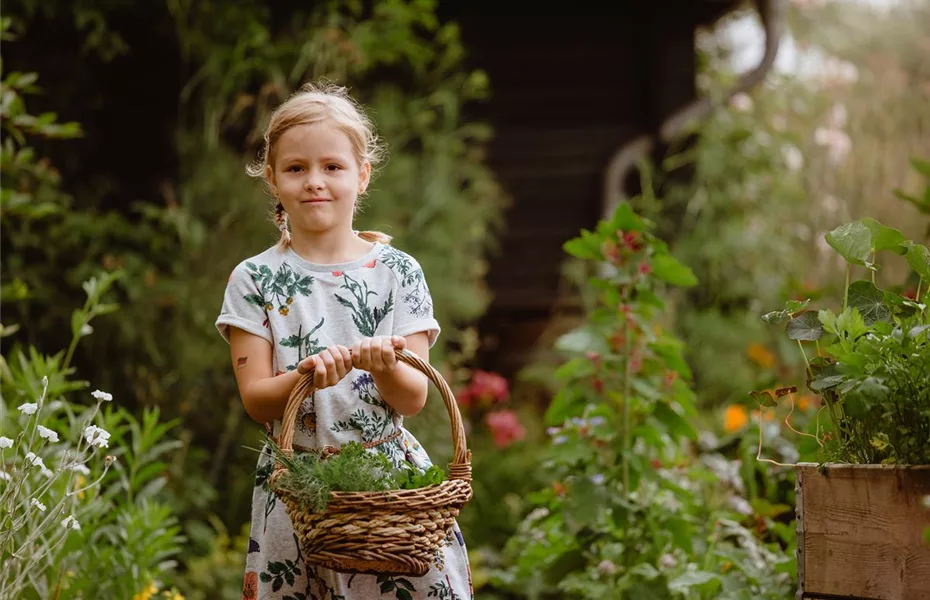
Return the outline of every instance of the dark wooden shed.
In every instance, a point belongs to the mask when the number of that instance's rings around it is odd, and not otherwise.
[[[740,5],[732,0],[653,1],[604,4],[604,13],[592,13],[560,3],[556,10],[531,14],[498,15],[489,3],[464,3],[440,8],[443,16],[459,22],[472,65],[488,72],[493,96],[484,105],[473,107],[473,116],[488,121],[496,132],[489,150],[489,163],[512,199],[500,253],[492,258],[488,281],[495,299],[479,327],[483,337],[480,365],[510,375],[524,364],[560,300],[560,264],[565,260],[562,244],[584,228],[593,228],[605,210],[605,179],[611,159],[621,150],[637,143],[646,148],[651,135],[661,140],[660,129],[677,113],[697,102],[695,37],[698,27],[709,25]],[[630,169],[621,184],[632,193],[638,179]],[[652,146],[653,152],[662,152],[660,144]]]

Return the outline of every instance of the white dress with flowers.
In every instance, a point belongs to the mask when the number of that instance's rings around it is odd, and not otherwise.
[[[292,370],[303,359],[332,345],[349,346],[367,337],[427,333],[432,347],[441,330],[434,317],[430,294],[420,265],[409,255],[390,246],[376,243],[363,258],[344,264],[324,265],[307,262],[293,251],[272,248],[239,264],[230,275],[217,328],[228,342],[231,325],[268,340],[273,345],[273,369],[277,375]],[[252,503],[251,531],[246,563],[243,599],[278,600],[398,599],[471,600],[474,594],[463,536],[456,525],[430,571],[421,578],[342,574],[323,568],[306,565],[284,505],[267,486],[274,462],[266,446],[259,457]],[[355,368],[338,385],[318,391],[304,400],[298,415],[293,445],[310,449],[341,445],[349,441],[370,442],[401,435],[376,447],[398,466],[407,460],[425,470],[432,464],[427,454],[410,432],[403,428],[403,418],[383,401],[369,373]],[[269,429],[277,437],[281,424],[276,420]]]

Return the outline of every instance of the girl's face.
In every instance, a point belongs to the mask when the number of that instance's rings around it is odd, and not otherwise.
[[[283,205],[295,236],[320,234],[344,228],[351,231],[357,196],[366,189],[370,174],[370,164],[358,165],[349,138],[332,123],[324,122],[294,126],[284,132],[276,142],[274,163],[266,166],[266,174],[274,192]]]

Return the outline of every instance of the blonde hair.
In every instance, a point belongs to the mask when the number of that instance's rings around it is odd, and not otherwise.
[[[310,84],[304,85],[273,111],[263,137],[263,143],[258,159],[246,168],[250,176],[265,179],[267,184],[266,168],[274,163],[276,144],[281,135],[291,127],[328,121],[332,123],[348,137],[353,150],[354,157],[360,166],[367,162],[373,167],[383,160],[384,150],[371,122],[360,105],[349,96],[345,87],[328,84]],[[278,245],[282,249],[289,247],[291,239],[286,212],[282,203],[274,196],[274,222],[282,232]],[[392,237],[379,231],[362,231],[357,234],[366,241],[390,244]]]

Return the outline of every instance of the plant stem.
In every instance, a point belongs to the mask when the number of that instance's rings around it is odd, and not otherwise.
[[[875,270],[873,269],[869,269],[871,274],[871,282],[874,286],[875,282]],[[873,250],[872,256],[872,260],[873,266],[874,266],[876,254]],[[848,288],[848,283],[847,286]]]
[[[815,345],[818,357],[822,357],[822,352],[819,344],[819,340],[815,340]]]
[[[844,297],[843,310],[845,311],[847,307],[848,303],[848,290],[850,285],[851,269],[851,265],[847,262],[846,269],[845,282]]]
[[[921,288],[922,282],[922,278],[919,278],[915,295],[915,302],[918,303],[920,302]]]
[[[800,350],[805,362],[808,374],[811,377],[813,377],[812,369],[811,368],[810,363],[807,356],[802,344],[801,345],[801,340],[796,340]]]
[[[630,431],[630,406],[631,384],[631,355],[632,349],[629,323],[630,319],[628,315],[624,315],[625,370],[624,377],[623,416],[622,443],[623,452],[621,457],[622,463],[622,472],[624,492],[628,497],[631,493],[629,481],[629,453]]]

